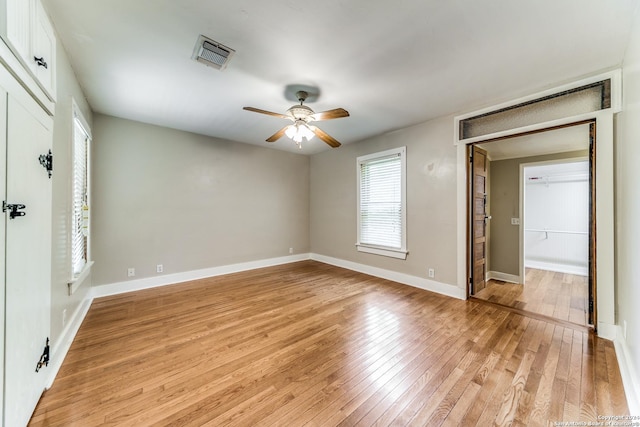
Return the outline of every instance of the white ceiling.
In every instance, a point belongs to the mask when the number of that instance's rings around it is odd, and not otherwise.
[[[310,105],[316,112],[341,107],[351,112],[351,117],[317,123],[321,128],[345,144],[452,113],[463,112],[544,89],[621,65],[638,1],[632,0],[446,0],[270,0],[43,0],[90,104],[96,112],[266,147],[265,139],[287,123],[284,119],[243,111],[245,105],[282,113],[293,104],[283,96],[285,86],[295,83],[320,87],[320,98]],[[227,68],[221,72],[189,59],[200,33],[236,50]],[[304,146],[302,153],[311,154],[330,148],[316,138]],[[301,152],[285,137],[270,146],[280,149]]]

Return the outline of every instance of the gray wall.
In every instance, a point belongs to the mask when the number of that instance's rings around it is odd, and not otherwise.
[[[80,286],[72,296],[68,295],[68,283],[72,276],[71,261],[70,229],[72,222],[72,174],[73,170],[72,149],[72,116],[71,99],[74,98],[82,113],[91,126],[92,112],[77,81],[62,44],[58,41],[57,48],[57,101],[54,122],[53,136],[54,170],[52,177],[52,208],[53,212],[52,227],[52,246],[51,337],[54,348],[57,344],[64,328],[63,321],[63,309],[67,314],[66,318],[67,324],[85,297],[91,285],[91,277],[87,278]]]
[[[511,218],[521,218],[519,210],[519,199],[520,195],[519,182],[520,164],[589,156],[588,150],[571,152],[496,161],[492,161],[490,169],[490,204],[491,226],[489,230],[489,266],[487,270],[519,276],[519,227],[511,225]],[[540,138],[544,138],[544,134],[540,134]]]
[[[623,112],[618,114],[616,130],[616,288],[618,311],[618,324],[622,326],[626,323],[626,338],[622,337],[628,348],[631,362],[635,368],[636,375],[640,375],[640,311],[638,307],[640,300],[640,221],[640,149],[640,14],[636,14],[631,41],[626,54],[623,69]],[[640,381],[636,376],[636,393],[640,393]],[[640,400],[633,403],[637,411],[640,411]]]
[[[456,285],[456,148],[453,143],[453,117],[445,117],[314,155],[311,159],[311,249],[314,253],[426,278],[428,268],[435,268],[435,281]],[[356,212],[357,177],[356,172],[356,157],[400,146],[407,146],[407,243],[409,254],[406,260],[401,260],[358,252],[355,246],[357,233]]]
[[[307,253],[309,248],[309,157],[204,136],[97,114],[94,118],[92,208],[92,251],[95,262],[93,274],[94,285],[107,284],[157,275],[156,264],[164,264],[164,274],[169,274],[289,255],[289,248],[293,248],[294,253]],[[135,267],[136,277],[127,277],[128,267]]]

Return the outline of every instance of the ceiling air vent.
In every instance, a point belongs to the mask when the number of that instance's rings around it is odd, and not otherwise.
[[[202,35],[200,35],[197,41],[192,57],[193,59],[206,65],[218,69],[223,70],[235,52],[236,51]]]

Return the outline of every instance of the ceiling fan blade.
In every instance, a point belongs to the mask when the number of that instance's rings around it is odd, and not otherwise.
[[[279,130],[271,136],[265,140],[268,142],[274,142],[281,138],[283,135],[284,137],[285,132],[290,125],[288,125]]]
[[[340,118],[349,116],[349,112],[340,107],[335,109],[329,110],[322,112],[316,113],[311,116],[311,119],[314,121],[326,120]]]
[[[317,127],[315,126],[309,126],[309,127],[316,136],[332,147],[335,148],[340,147],[341,143],[331,136]]]
[[[244,110],[255,112],[259,113],[273,116],[287,119],[291,120],[293,119],[289,116],[284,114],[272,112],[252,107],[243,107]]]

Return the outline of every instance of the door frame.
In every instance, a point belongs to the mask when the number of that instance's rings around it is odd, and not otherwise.
[[[590,124],[590,178],[593,182],[590,193],[592,198],[591,209],[593,217],[590,234],[590,256],[593,260],[590,264],[590,276],[592,276],[591,291],[593,295],[593,313],[592,322],[595,332],[603,338],[612,339],[616,337],[614,302],[614,218],[613,207],[614,203],[613,136],[613,112],[609,110],[602,110],[590,113],[532,127],[526,130],[518,129],[495,137],[479,138],[466,144],[458,144],[458,160],[463,160],[466,166],[462,175],[458,174],[458,201],[463,196],[467,201],[458,207],[458,237],[462,228],[468,232],[463,236],[464,241],[460,242],[458,262],[460,268],[460,254],[465,265],[464,271],[459,268],[459,281],[463,282],[467,298],[471,297],[469,284],[470,274],[468,269],[469,263],[469,211],[467,190],[469,177],[469,162],[466,155],[468,145],[506,139],[516,136],[529,135],[581,124]]]

